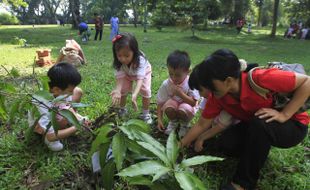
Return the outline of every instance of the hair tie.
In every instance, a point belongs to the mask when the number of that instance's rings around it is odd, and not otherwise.
[[[247,62],[243,59],[239,59],[240,67],[240,71],[245,71],[247,68]]]
[[[122,35],[119,34],[117,35],[112,39],[112,43],[114,43],[121,38],[122,38]]]

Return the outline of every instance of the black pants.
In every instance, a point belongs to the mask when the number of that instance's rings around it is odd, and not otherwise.
[[[230,154],[238,154],[239,160],[236,171],[233,178],[233,182],[238,184],[247,189],[254,189],[259,177],[259,173],[265,162],[269,153],[271,146],[282,148],[287,148],[295,146],[303,140],[307,134],[308,126],[302,124],[293,120],[289,120],[284,123],[275,122],[267,123],[263,120],[255,118],[247,123],[240,123],[227,129],[218,139],[216,143],[218,148],[225,153]]]
[[[102,30],[96,29],[95,37],[94,40],[98,40],[97,39],[99,33],[99,39],[101,42],[102,36],[102,34],[103,30],[101,29]]]

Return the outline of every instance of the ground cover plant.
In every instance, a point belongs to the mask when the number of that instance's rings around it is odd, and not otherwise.
[[[89,153],[93,139],[88,133],[81,130],[77,136],[65,140],[65,148],[62,152],[56,153],[50,152],[35,134],[30,144],[25,144],[25,138],[28,127],[26,113],[16,116],[9,126],[5,120],[0,120],[0,189],[28,188],[73,189],[89,189],[96,188],[100,181],[92,174]],[[153,67],[152,102],[151,109],[155,111],[155,94],[161,83],[168,75],[166,67],[166,58],[169,53],[176,49],[186,50],[190,54],[193,65],[197,64],[207,55],[220,48],[228,48],[235,52],[239,57],[251,62],[256,62],[263,65],[270,61],[283,61],[289,63],[302,63],[309,75],[310,71],[310,55],[309,50],[310,42],[292,39],[283,39],[281,34],[272,40],[268,35],[271,28],[253,29],[253,33],[249,34],[243,32],[238,36],[234,28],[211,28],[206,31],[197,31],[197,38],[191,38],[191,31],[185,31],[180,28],[164,28],[160,31],[150,28],[147,33],[143,33],[143,29],[123,26],[120,30],[134,33],[138,40],[140,47],[146,55]],[[33,73],[39,76],[45,75],[48,67],[38,68],[33,69],[33,65],[36,49],[47,48],[52,49],[52,58],[56,60],[59,50],[64,44],[66,39],[72,36],[81,43],[76,31],[66,27],[52,26],[24,26],[0,27],[0,66],[0,78],[1,82],[13,84],[17,81],[18,85],[33,83]],[[103,115],[105,120],[109,120],[109,108],[111,103],[109,94],[114,86],[114,72],[112,68],[112,59],[111,43],[108,39],[109,28],[104,28],[103,41],[90,41],[82,46],[89,64],[79,69],[83,78],[81,86],[85,93],[83,103],[89,104],[89,107],[78,109],[81,114],[87,115],[93,120]],[[287,150],[273,148],[264,168],[258,185],[258,189],[310,189],[310,170],[309,153],[310,141],[308,136],[302,144]],[[221,182],[230,179],[235,161],[231,159],[204,165],[195,166],[195,172],[207,189],[217,189]],[[121,178],[114,183],[114,189],[135,189],[138,187],[130,186]],[[140,114],[130,110],[130,114],[127,119],[135,118]],[[27,45],[16,43],[16,39],[23,39],[27,41]],[[164,145],[166,140],[159,135],[159,139]],[[13,107],[10,100],[7,106]]]

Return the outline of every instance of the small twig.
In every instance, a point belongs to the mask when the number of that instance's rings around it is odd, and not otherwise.
[[[13,75],[9,72],[5,66],[1,65],[1,66],[8,74],[12,79],[14,82],[14,83],[18,85],[18,84]]]

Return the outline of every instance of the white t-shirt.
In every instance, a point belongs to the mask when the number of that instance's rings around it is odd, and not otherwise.
[[[36,101],[34,100],[32,100],[33,104],[35,105],[42,116],[39,120],[38,122],[41,128],[42,127],[45,131],[48,127],[49,122],[50,124],[51,118],[51,114],[47,108]],[[49,107],[57,107],[60,109],[66,109],[68,104],[68,103],[72,102],[72,95],[65,98],[63,103],[53,104],[50,102],[44,103]],[[54,129],[52,125],[48,130],[47,134],[48,133],[54,133]]]
[[[144,78],[151,70],[151,66],[149,62],[144,56],[140,56],[139,59],[139,67],[135,68],[134,68],[132,64],[129,68],[127,65],[122,64],[122,65],[119,70],[115,72],[116,79],[117,78],[122,78],[126,76],[126,75],[130,77],[135,77],[138,79],[144,79]]]
[[[169,78],[164,81],[158,91],[157,96],[157,103],[159,104],[163,104],[171,98],[181,103],[183,102],[183,99],[178,96],[174,96],[173,93],[171,86],[174,85],[171,79]],[[179,85],[182,89],[184,93],[191,97],[192,97],[196,100],[199,100],[200,98],[199,92],[196,90],[191,90],[188,84],[189,76],[187,76],[185,80]]]

